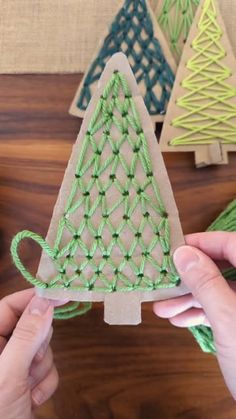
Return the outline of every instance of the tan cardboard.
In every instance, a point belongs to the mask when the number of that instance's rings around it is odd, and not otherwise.
[[[185,243],[174,198],[167,172],[164,163],[155,135],[152,123],[142,98],[139,92],[137,84],[127,59],[121,52],[114,55],[107,65],[99,82],[96,90],[88,108],[78,137],[73,149],[53,213],[52,218],[46,239],[49,245],[53,247],[57,231],[58,221],[62,216],[70,191],[71,184],[74,179],[75,168],[81,149],[83,141],[91,116],[104,88],[114,71],[117,70],[121,72],[125,75],[133,96],[138,112],[140,116],[144,133],[147,139],[151,157],[154,175],[158,183],[163,203],[169,216],[170,230],[170,241],[171,255],[177,247]],[[141,310],[140,306],[142,301],[154,301],[178,296],[187,293],[186,289],[181,283],[180,286],[176,287],[146,292],[130,291],[121,296],[120,292],[106,293],[89,291],[83,292],[79,292],[71,290],[39,289],[36,291],[42,296],[54,299],[68,298],[75,301],[104,301],[105,307],[105,321],[111,324],[138,324],[141,320]],[[37,275],[37,277],[43,280],[52,277],[56,272],[52,262],[46,254],[42,253]],[[140,258],[139,254],[134,254],[133,258]],[[129,242],[130,238],[128,234],[125,241]],[[121,257],[117,251],[117,261]],[[115,196],[110,196],[109,199],[115,199]],[[78,211],[77,218],[82,215]],[[129,307],[127,307],[127,299],[129,302]]]

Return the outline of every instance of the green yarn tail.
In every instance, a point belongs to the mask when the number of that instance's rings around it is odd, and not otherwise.
[[[63,320],[73,318],[82,315],[86,313],[92,308],[92,304],[90,303],[71,302],[63,306],[59,307],[54,310],[54,319],[56,319]]]
[[[193,335],[197,341],[203,352],[216,354],[216,350],[212,330],[210,327],[202,326],[197,326],[195,327],[190,327],[189,330]]]
[[[219,216],[208,228],[207,231],[236,231],[236,200],[234,200]],[[207,353],[216,353],[216,350],[214,342],[214,337],[211,328],[201,325],[199,326],[192,327],[188,329],[193,335],[197,341],[203,351]],[[224,279],[236,281],[236,268],[231,268],[223,272]]]

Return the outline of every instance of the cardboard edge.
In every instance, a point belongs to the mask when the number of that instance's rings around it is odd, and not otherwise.
[[[108,295],[114,295],[119,300],[120,296],[125,294],[131,298],[134,296],[138,297],[140,304],[144,302],[150,302],[159,301],[176,297],[184,295],[190,291],[182,283],[177,287],[163,288],[153,291],[130,291],[126,293],[119,292],[111,293],[88,291],[79,291],[59,289],[52,289],[35,287],[35,291],[38,296],[46,298],[53,300],[65,300],[85,302],[104,302],[104,301]]]

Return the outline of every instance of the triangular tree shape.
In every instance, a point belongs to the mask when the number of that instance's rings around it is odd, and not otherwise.
[[[194,17],[197,7],[199,4],[200,0],[163,0],[158,3],[156,12],[157,18],[161,28],[168,41],[171,50],[178,63],[180,58],[190,30]]]
[[[195,151],[196,166],[200,167],[211,164],[222,164],[228,162],[228,151],[236,151],[236,64],[216,0],[202,0],[196,15],[195,20],[186,45],[183,54],[165,121],[161,138],[161,147],[163,151]]]
[[[141,318],[140,302],[171,297],[185,292],[182,285],[178,286],[179,279],[172,262],[172,250],[184,242],[177,211],[164,163],[156,140],[151,121],[137,87],[135,79],[125,56],[120,53],[114,56],[107,65],[86,114],[69,162],[54,211],[46,241],[33,233],[27,231],[19,234],[14,238],[12,245],[12,254],[14,262],[25,278],[43,290],[43,295],[53,298],[61,298],[67,296],[73,300],[86,301],[105,301],[105,319],[111,323],[138,323]],[[30,237],[38,242],[44,249],[36,278],[31,275],[22,264],[18,255],[18,246],[23,237]]]
[[[102,43],[97,52],[79,87],[70,109],[71,114],[82,117],[96,88],[97,83],[108,60],[114,53],[122,51],[128,58],[148,110],[154,121],[163,121],[173,85],[176,68],[174,59],[170,51],[166,40],[157,22],[154,14],[147,0],[125,0],[123,5],[119,10],[112,23],[109,29],[104,36]]]

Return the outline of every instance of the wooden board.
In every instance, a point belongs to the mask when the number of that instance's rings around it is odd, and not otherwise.
[[[55,321],[52,343],[55,361],[60,374],[60,385],[54,397],[36,412],[37,419],[62,419],[66,418],[81,419],[209,419],[236,419],[236,404],[226,388],[215,358],[203,353],[187,330],[175,328],[166,321],[155,317],[152,312],[152,303],[143,303],[143,323],[136,327],[110,327],[103,322],[103,305],[96,302],[92,311],[83,317],[67,321]],[[53,208],[81,121],[67,114],[68,105],[80,79],[80,75],[55,76],[26,76],[0,76],[0,110],[1,120],[0,139],[1,143],[0,166],[0,298],[8,294],[26,287],[25,281],[12,265],[9,248],[12,237],[27,224],[29,228],[45,236]],[[229,156],[229,165],[205,168],[197,171],[194,167],[193,153],[169,153],[164,156],[178,206],[184,233],[203,231],[235,196],[236,186],[235,170],[236,164],[236,153]],[[28,254],[29,248],[26,243],[25,261],[34,273],[37,268],[41,250],[35,245]]]

